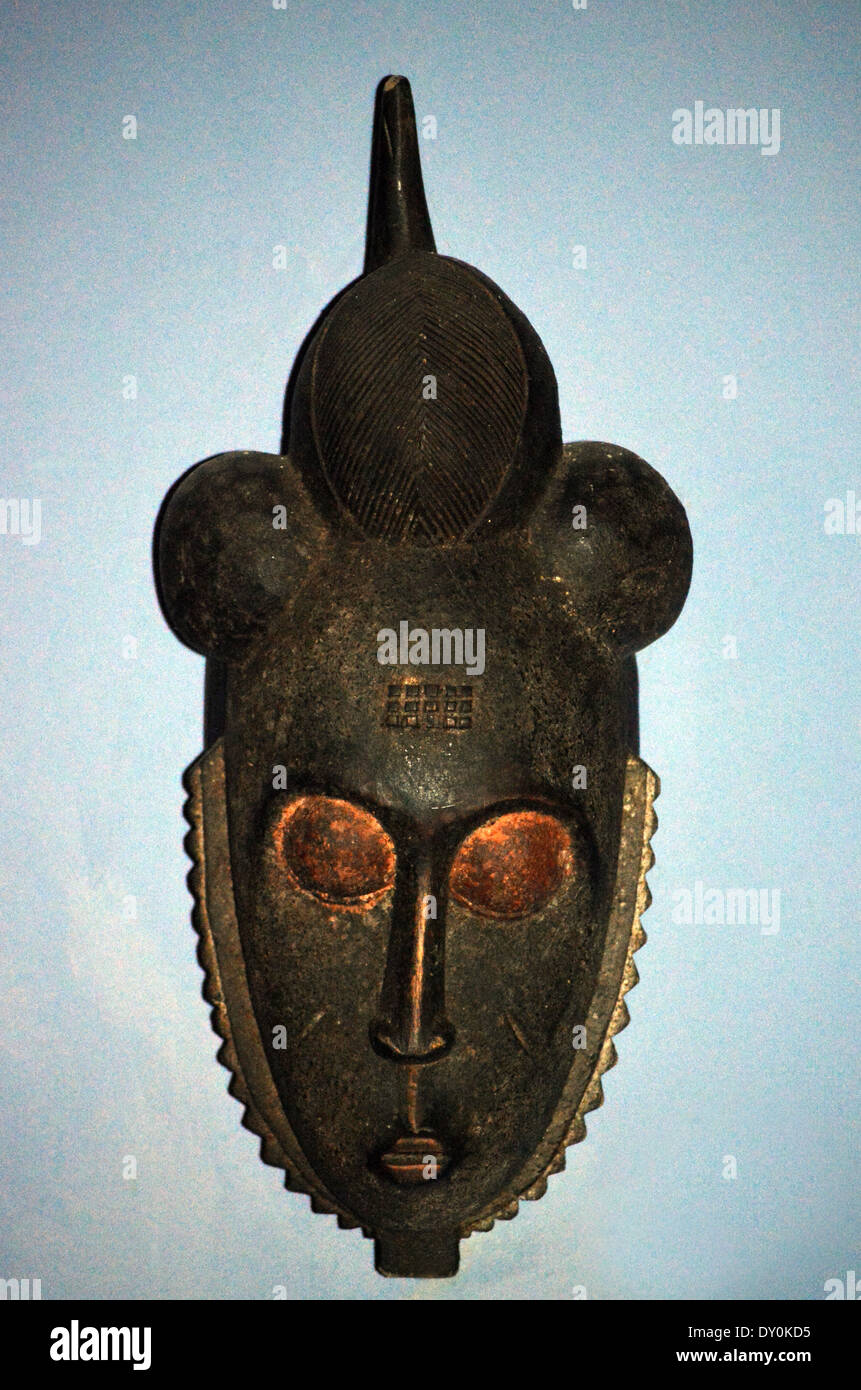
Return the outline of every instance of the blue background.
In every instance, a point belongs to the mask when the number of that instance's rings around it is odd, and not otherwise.
[[[312,4],[312,0],[73,5],[55,2],[4,7],[0,72],[4,263],[2,497],[42,499],[41,541],[1,535],[3,873],[0,960],[0,1097],[3,1106],[0,1277],[41,1277],[44,1297],[271,1297],[274,1286],[312,1298],[596,1298],[822,1298],[825,1281],[861,1267],[857,1202],[858,1000],[856,979],[858,703],[856,672],[858,534],[826,534],[825,502],[858,492],[853,265],[857,251],[858,6],[848,3],[591,0],[582,12],[563,2]],[[687,506],[695,541],[694,585],[678,625],[641,658],[641,750],[663,781],[640,979],[602,1109],[542,1201],[462,1245],[462,1275],[452,1283],[385,1282],[373,1273],[371,1244],[312,1212],[262,1164],[216,1061],[189,919],[180,772],[200,752],[203,661],[174,640],[157,609],[150,566],[151,525],[168,485],[195,460],[232,447],[278,451],[283,386],[301,339],[325,302],[362,268],[373,89],[387,71],[410,76],[419,117],[436,116],[437,138],[420,141],[438,248],[479,266],[527,313],[557,369],[565,438],[603,438],[636,450],[661,470]],[[695,104],[781,108],[781,151],[673,144],[672,112]],[[780,891],[780,929],[678,923],[677,892],[709,887]],[[137,1157],[138,1180],[123,1181],[123,1156]],[[574,269],[572,246],[587,246],[587,268]],[[124,377],[137,377],[137,399],[123,399]],[[121,135],[127,114],[137,117],[137,139]]]

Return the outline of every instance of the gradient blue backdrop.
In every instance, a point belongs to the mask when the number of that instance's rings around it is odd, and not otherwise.
[[[21,2],[0,18],[4,251],[2,497],[42,500],[41,540],[1,534],[3,875],[0,950],[0,1096],[3,1104],[0,1277],[41,1277],[44,1297],[270,1297],[276,1284],[304,1298],[535,1298],[822,1297],[825,1280],[861,1269],[854,1120],[858,1107],[857,884],[857,534],[826,534],[825,503],[860,487],[854,362],[859,7],[849,3],[640,0],[462,3],[334,4],[233,0],[138,4]],[[646,456],[687,504],[696,546],[693,590],[678,625],[641,659],[642,752],[663,778],[648,938],[605,1104],[544,1200],[465,1244],[459,1280],[425,1285],[377,1278],[368,1242],[315,1215],[263,1165],[217,1064],[189,920],[180,773],[201,749],[202,660],[178,645],[157,611],[150,565],[151,524],[168,485],[195,460],[232,447],[278,451],[283,386],[301,339],[325,302],[361,269],[373,92],[387,71],[410,76],[419,116],[435,115],[438,137],[421,143],[438,248],[480,266],[527,312],[557,367],[565,437],[609,439]],[[781,108],[781,151],[673,144],[672,112],[695,104]],[[780,891],[780,931],[677,923],[676,893],[703,886]],[[123,1156],[137,1157],[138,1180],[123,1181]],[[137,139],[123,139],[125,116],[137,117]],[[574,269],[573,246],[587,247],[587,267]],[[274,247],[286,247],[287,269],[273,269]]]

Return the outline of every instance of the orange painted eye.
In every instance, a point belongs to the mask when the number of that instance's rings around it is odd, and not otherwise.
[[[300,887],[326,902],[367,906],[382,895],[393,884],[395,873],[395,851],[391,838],[371,814],[347,801],[321,796],[307,796],[294,801],[286,808],[276,832],[284,859]]]
[[[574,853],[570,835],[561,822],[554,817],[534,811],[524,810],[498,816],[478,827],[461,843],[451,870],[449,882],[452,895],[458,902],[481,915],[504,918],[516,918],[535,912],[550,898],[574,868]]]

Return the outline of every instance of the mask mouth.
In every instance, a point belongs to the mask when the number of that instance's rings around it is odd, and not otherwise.
[[[417,1186],[424,1182],[431,1182],[444,1174],[452,1163],[452,1156],[448,1153],[439,1137],[431,1131],[427,1130],[419,1133],[407,1133],[400,1135],[375,1161],[386,1177],[397,1184]]]

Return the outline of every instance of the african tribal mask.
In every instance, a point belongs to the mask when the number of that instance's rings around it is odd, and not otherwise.
[[[520,1198],[539,1198],[601,1098],[601,1073],[615,1062],[613,1036],[628,1022],[624,996],[635,982],[657,778],[638,757],[635,652],[668,630],[682,608],[691,572],[691,541],[683,508],[660,476],[636,455],[605,443],[562,444],[555,374],[535,330],[495,284],[471,266],[437,253],[425,203],[409,84],[392,76],[377,91],[365,272],[335,298],[306,339],[288,388],[284,454],[230,453],[205,460],[174,485],[160,513],[156,549],[160,601],[177,637],[208,658],[208,747],[187,773],[195,919],[212,1016],[248,1127],[262,1137],[262,1159],[285,1169],[287,1188],[310,1194],[312,1206],[375,1238],[377,1270],[391,1276],[454,1275],[461,1238],[515,1215]]]

